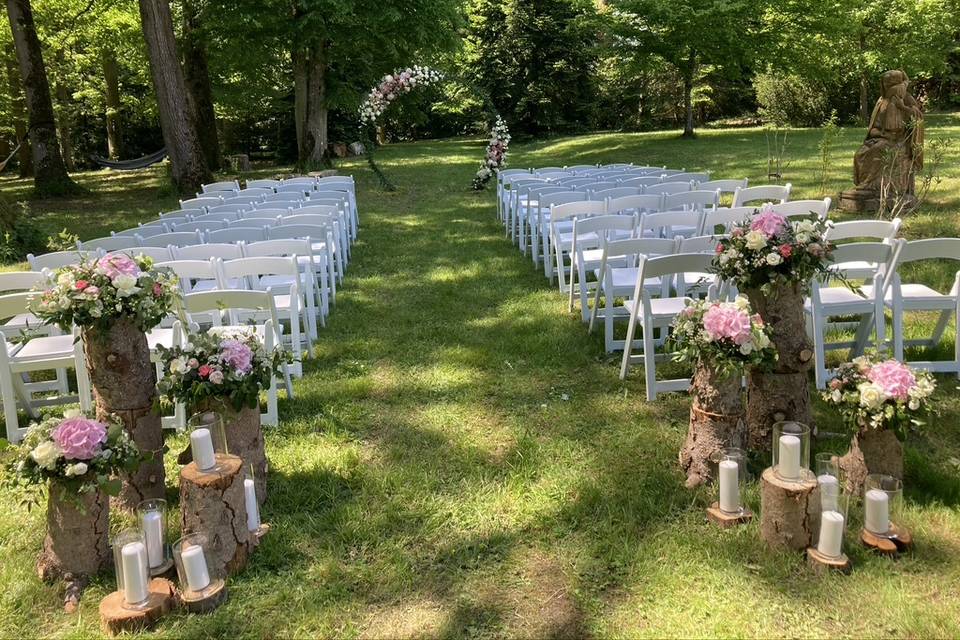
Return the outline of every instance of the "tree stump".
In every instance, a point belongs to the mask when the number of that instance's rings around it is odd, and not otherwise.
[[[747,436],[740,379],[739,375],[719,376],[710,362],[698,361],[693,376],[691,390],[693,396],[687,436],[678,459],[687,476],[686,487],[692,488],[713,480],[710,462],[713,454],[726,447],[742,448],[745,444]]]
[[[852,495],[860,495],[866,476],[872,474],[884,474],[903,479],[903,446],[894,431],[883,429],[879,430],[862,427],[853,435],[848,453],[840,458],[839,464],[845,475],[847,491]]]
[[[747,421],[749,429],[750,449],[757,451],[770,450],[772,426],[778,421],[789,420],[813,426],[807,372],[813,365],[813,349],[807,338],[804,314],[804,288],[797,284],[791,286],[778,286],[769,296],[756,289],[749,289],[745,291],[752,307],[769,327],[771,340],[778,352],[778,360],[774,371],[750,371],[748,377]]]
[[[849,558],[845,553],[837,557],[832,557],[826,556],[819,552],[816,547],[809,547],[806,552],[808,564],[815,573],[822,574],[830,571],[834,571],[849,574],[852,568],[852,564]]]
[[[250,535],[247,529],[247,523],[241,459],[237,456],[217,454],[218,466],[224,470],[208,474],[200,472],[195,463],[190,463],[180,470],[180,488],[181,522],[183,534],[203,532],[208,536],[209,545],[204,550],[211,576],[227,576],[242,570],[247,562],[250,549]]]
[[[52,582],[65,578],[85,586],[86,579],[112,564],[111,551],[109,545],[109,499],[103,491],[81,494],[74,494],[62,484],[52,480],[49,485],[46,519],[47,530],[42,551],[37,560],[37,572],[43,581]]]
[[[219,579],[219,584],[208,594],[201,598],[191,599],[187,599],[180,595],[180,604],[191,613],[208,613],[214,610],[227,600],[228,594],[225,582]]]
[[[261,415],[259,407],[250,408],[246,407],[237,412],[229,404],[216,400],[210,400],[197,409],[201,412],[212,411],[220,414],[224,422],[228,453],[239,457],[244,461],[240,476],[245,476],[248,472],[252,471],[256,487],[258,504],[261,508],[267,497],[266,483],[268,470],[268,462],[265,451],[265,443],[261,423]]]
[[[788,482],[778,478],[771,467],[766,469],[761,476],[761,538],[772,548],[783,548],[802,551],[813,544],[817,537],[821,509],[818,485],[815,477],[811,472],[800,482]]]
[[[176,603],[176,590],[174,584],[165,578],[153,578],[149,584],[149,594],[147,602],[142,607],[135,609],[125,608],[123,594],[118,591],[113,592],[105,597],[100,603],[99,610],[102,630],[109,635],[114,635],[125,632],[130,633],[144,630],[152,626],[164,615],[172,610]]]
[[[860,537],[861,542],[868,548],[882,555],[894,556],[912,549],[913,545],[912,533],[904,527],[891,523],[891,529],[888,536],[884,536],[878,535],[864,529],[861,530]]]
[[[113,415],[117,416],[142,453],[153,455],[152,459],[142,462],[136,472],[122,474],[123,485],[118,501],[122,507],[133,510],[142,500],[163,498],[165,494],[165,479],[163,461],[163,439],[160,416],[153,411],[156,394],[155,370],[151,360],[146,336],[127,318],[118,318],[106,332],[100,332],[92,328],[83,329],[83,340],[87,366],[95,396],[97,420],[106,421]]]

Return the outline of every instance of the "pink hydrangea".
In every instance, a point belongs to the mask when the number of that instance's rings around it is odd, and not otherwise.
[[[749,342],[751,338],[751,327],[750,316],[733,305],[715,304],[708,308],[703,317],[704,330],[710,335],[712,340],[729,339],[739,345]]]
[[[908,400],[909,392],[916,384],[916,379],[909,367],[898,361],[892,359],[871,366],[866,375],[869,380],[881,387],[886,395],[901,400]]]
[[[787,225],[786,219],[782,216],[776,213],[770,208],[765,208],[761,213],[754,218],[751,224],[751,230],[763,232],[768,238],[778,235]]]
[[[62,451],[65,458],[69,460],[90,460],[100,451],[102,444],[107,440],[107,426],[94,420],[79,416],[63,420],[52,434],[53,439]]]
[[[239,374],[244,375],[252,371],[253,352],[247,345],[237,340],[227,340],[221,343],[221,361],[232,368]]]
[[[125,254],[119,253],[112,253],[103,257],[98,261],[97,266],[106,276],[112,280],[121,275],[126,275],[135,277],[139,277],[141,273],[139,266],[135,261]]]

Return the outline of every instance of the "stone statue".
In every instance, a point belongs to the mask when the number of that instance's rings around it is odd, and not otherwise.
[[[867,136],[854,158],[854,188],[841,193],[841,208],[851,211],[874,211],[878,209],[881,197],[889,199],[896,197],[913,198],[915,172],[923,167],[923,114],[920,104],[908,92],[909,79],[902,70],[890,70],[881,75],[882,94],[875,105],[869,122]],[[882,195],[883,185],[887,185],[887,192]]]

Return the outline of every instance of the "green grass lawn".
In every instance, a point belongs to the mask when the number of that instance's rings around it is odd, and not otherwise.
[[[378,157],[400,190],[384,194],[359,159],[342,163],[357,179],[362,229],[337,305],[291,401],[281,401],[281,426],[267,432],[267,448],[273,465],[264,517],[274,528],[244,573],[230,580],[230,601],[207,617],[175,614],[165,618],[151,635],[201,637],[458,637],[681,636],[960,637],[960,405],[955,377],[940,376],[935,417],[907,442],[907,517],[918,543],[914,553],[893,561],[847,545],[856,567],[850,576],[815,577],[799,555],[771,553],[759,539],[757,523],[727,532],[704,523],[710,490],[686,491],[676,458],[686,429],[689,400],[679,393],[646,403],[640,368],[623,383],[618,378],[619,359],[604,355],[601,335],[591,336],[537,269],[504,238],[490,193],[471,193],[468,185],[483,153],[484,141],[460,139],[389,146]],[[675,133],[589,135],[513,146],[512,166],[628,161],[712,170],[719,177],[746,177],[763,184],[767,153],[762,130],[705,130],[696,141],[678,140]],[[43,511],[27,512],[10,493],[0,496],[0,637],[84,637],[98,634],[97,603],[115,585],[112,575],[102,575],[86,593],[78,615],[61,614],[59,594],[37,580],[33,563],[42,543]],[[130,174],[94,173],[77,176],[92,192],[83,199],[32,203],[40,223],[52,233],[65,226],[89,239],[174,207],[174,196],[156,197],[160,170]],[[948,178],[924,209],[906,222],[906,237],[960,236],[960,148],[956,143],[945,167]],[[788,174],[797,198],[817,196],[817,130],[790,133]],[[862,130],[845,129],[830,168],[831,191],[845,188]],[[960,142],[960,116],[931,117],[928,137],[944,136]],[[822,403],[816,403],[817,423],[830,432],[844,430]],[[173,455],[168,458],[168,498],[177,500]],[[931,283],[953,282],[945,267],[923,275]],[[27,182],[0,180],[3,193],[27,191]],[[844,450],[845,437],[819,442],[820,450]],[[747,493],[751,507],[760,509],[755,485]],[[924,320],[910,324],[911,333],[926,328]]]

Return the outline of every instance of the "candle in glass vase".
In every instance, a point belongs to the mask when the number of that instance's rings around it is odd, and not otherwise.
[[[864,499],[865,511],[865,528],[870,532],[877,534],[886,534],[889,529],[889,498],[885,491],[878,489],[871,489],[865,493]]]
[[[826,510],[822,512],[819,538],[817,549],[821,554],[833,558],[840,556],[842,552],[842,542],[844,526],[844,518],[842,514],[833,510]]]
[[[201,591],[209,585],[210,579],[207,565],[202,547],[198,545],[193,545],[181,550],[181,560],[187,579],[189,589],[193,591]]]
[[[787,479],[798,479],[800,475],[801,441],[797,436],[787,434],[780,437],[779,442],[778,471],[780,476]]]
[[[838,508],[838,501],[840,493],[840,488],[838,479],[834,476],[829,474],[822,474],[817,477],[821,498],[821,507],[823,511],[836,511]]]
[[[248,478],[244,480],[245,503],[247,514],[247,521],[248,531],[253,532],[258,530],[260,526],[260,521],[254,480]]]
[[[121,567],[123,582],[123,594],[125,602],[129,604],[139,604],[148,598],[148,589],[146,563],[146,548],[142,542],[129,542],[121,548]]]
[[[158,511],[147,511],[142,514],[141,520],[141,524],[145,542],[148,561],[148,567],[153,568],[163,565],[165,555],[164,550],[164,538],[162,514]]]
[[[724,460],[719,463],[719,504],[720,510],[726,513],[734,513],[739,512],[740,508],[739,485],[739,464],[734,460]]]
[[[216,459],[211,434],[208,428],[198,428],[193,431],[190,436],[193,459],[200,470],[208,470],[216,467]]]

